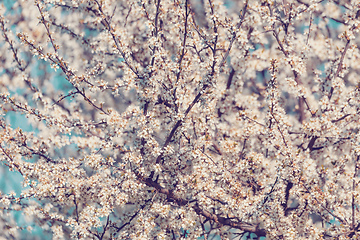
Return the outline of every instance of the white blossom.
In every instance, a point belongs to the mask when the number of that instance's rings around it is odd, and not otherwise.
[[[16,174],[22,177],[21,192],[2,192],[0,196],[0,239],[18,239],[31,237],[36,226],[51,234],[53,239],[236,239],[251,234],[268,239],[359,239],[358,219],[359,191],[360,120],[359,49],[359,1],[300,1],[282,0],[260,1],[189,0],[171,1],[108,0],[104,1],[37,0],[33,1],[18,1],[9,9],[0,5],[0,117],[0,153],[3,164],[1,175]],[[13,219],[13,212],[20,212],[26,221],[23,225]]]

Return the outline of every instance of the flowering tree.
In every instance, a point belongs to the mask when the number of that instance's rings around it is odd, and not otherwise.
[[[344,239],[360,237],[359,196],[360,114],[360,54],[356,37],[360,24],[360,0],[255,0],[247,1],[195,0],[37,0],[15,2],[11,8],[2,7],[0,18],[1,37],[0,44],[0,112],[0,156],[6,170],[19,172],[23,178],[21,194],[5,193],[1,195],[1,236],[7,239],[18,238],[36,224],[52,234],[54,239],[208,239],[215,236],[224,239],[242,239],[249,237],[272,239]],[[32,131],[13,127],[7,119],[9,114],[26,117]],[[29,220],[29,228],[19,226],[7,216],[18,210]]]

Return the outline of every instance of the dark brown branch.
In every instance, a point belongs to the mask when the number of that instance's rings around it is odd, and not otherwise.
[[[350,239],[351,239],[354,234],[355,236],[355,232],[359,229],[357,229],[359,225],[356,228],[355,226],[355,222],[356,218],[355,214],[356,206],[356,202],[354,194],[354,192],[356,192],[356,179],[358,175],[359,165],[360,156],[357,156],[355,162],[355,169],[353,177],[352,188],[352,204],[351,202],[352,211],[351,228],[352,232],[348,235]]]
[[[317,136],[313,136],[310,141],[308,145],[307,149],[311,149],[309,150],[312,151],[314,146],[315,142],[318,138]]]
[[[338,65],[337,69],[333,77],[334,80],[338,76],[342,69],[342,64],[346,53],[350,46],[350,40],[348,37],[344,50],[341,55],[339,64]],[[328,96],[329,100],[331,99],[334,89],[334,88],[335,87],[331,86],[330,92]],[[325,79],[328,81],[330,80],[330,75],[327,75],[329,76]]]
[[[180,77],[182,70],[182,61],[185,55],[185,51],[188,28],[187,30],[188,20],[188,18],[190,11],[188,8],[189,7],[188,0],[186,0],[185,5],[185,14],[184,31],[184,36],[182,44],[182,48],[180,57],[178,61],[178,68],[179,66],[178,72],[176,77],[176,81],[177,83],[180,78]]]
[[[330,121],[333,123],[339,122],[340,121],[351,115],[352,114],[347,114],[338,119],[332,120]]]
[[[254,233],[259,237],[267,235],[265,229],[259,228],[260,224],[254,224],[234,221],[229,218],[218,215],[210,212],[201,208],[197,202],[191,207],[197,214],[206,218],[207,219],[221,224],[227,226],[247,232]],[[144,182],[148,186],[155,188],[158,192],[166,195],[168,200],[175,203],[179,206],[184,206],[190,203],[191,201],[186,200],[176,195],[173,191],[163,187],[158,183],[154,181],[150,178],[143,178],[139,173],[135,173],[140,181]]]
[[[236,39],[236,33],[234,29],[233,35],[230,41],[228,48],[219,65],[220,67],[221,69],[225,63],[225,62],[229,55],[233,44]],[[241,15],[240,21],[237,25],[236,27],[238,30],[241,26],[244,20],[246,12],[247,12],[248,4],[249,0],[246,0],[246,2],[242,12],[242,17]]]
[[[18,56],[18,50],[14,47],[13,42],[8,37],[6,32],[9,30],[5,27],[4,17],[0,16],[0,27],[3,33],[4,38],[6,42],[10,45],[10,48],[13,53],[14,58],[16,63],[17,63],[18,69],[23,72],[24,71],[26,67],[22,66],[22,63]]]
[[[178,120],[172,129],[165,142],[163,146],[163,149],[169,144],[172,138],[176,131],[180,126],[182,124],[183,120]],[[193,107],[198,101],[202,95],[202,91],[200,91],[192,102],[188,107],[184,114],[184,118],[186,117]],[[161,159],[163,155],[164,154],[160,154],[157,158],[156,161],[156,163],[160,163]]]
[[[285,216],[287,216],[288,204],[290,193],[290,191],[294,185],[291,181],[287,180],[286,184],[285,195],[285,201],[281,204],[283,208]]]
[[[118,50],[126,65],[139,79],[141,77],[137,70],[130,64],[129,60],[125,54],[121,47],[122,45],[120,38],[115,35],[114,30],[111,26],[109,22],[105,17],[102,22],[103,24],[104,22],[104,27],[108,30],[111,36],[112,37],[117,50]],[[98,13],[94,13],[98,16],[105,16],[104,12],[103,12],[101,4],[96,0],[95,1],[98,6],[100,14]]]

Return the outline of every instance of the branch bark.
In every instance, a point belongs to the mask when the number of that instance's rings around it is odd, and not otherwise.
[[[249,223],[231,220],[231,219],[227,217],[223,217],[218,214],[212,213],[204,209],[196,202],[195,203],[192,208],[198,215],[204,217],[209,220],[216,222],[222,225],[227,226],[246,232],[253,233],[257,235],[257,237],[266,237],[266,230],[260,227],[260,223]],[[152,180],[152,178],[146,178],[142,177],[139,173],[135,173],[139,180],[148,186],[155,188],[158,192],[166,195],[168,200],[175,203],[179,206],[184,206],[194,201],[195,200],[190,201],[182,198],[177,195],[174,191],[163,187],[158,183]]]

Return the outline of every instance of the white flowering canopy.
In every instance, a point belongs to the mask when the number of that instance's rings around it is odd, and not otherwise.
[[[0,7],[0,156],[4,170],[18,172],[23,177],[21,194],[3,192],[0,196],[0,238],[11,239],[35,236],[31,228],[40,227],[54,239],[210,239],[245,239],[249,237],[273,239],[360,239],[359,185],[360,133],[360,57],[358,32],[360,27],[360,0],[354,0],[71,0],[27,0]],[[28,222],[22,225],[8,217],[19,211]],[[26,120],[17,128],[9,119],[9,115]]]

